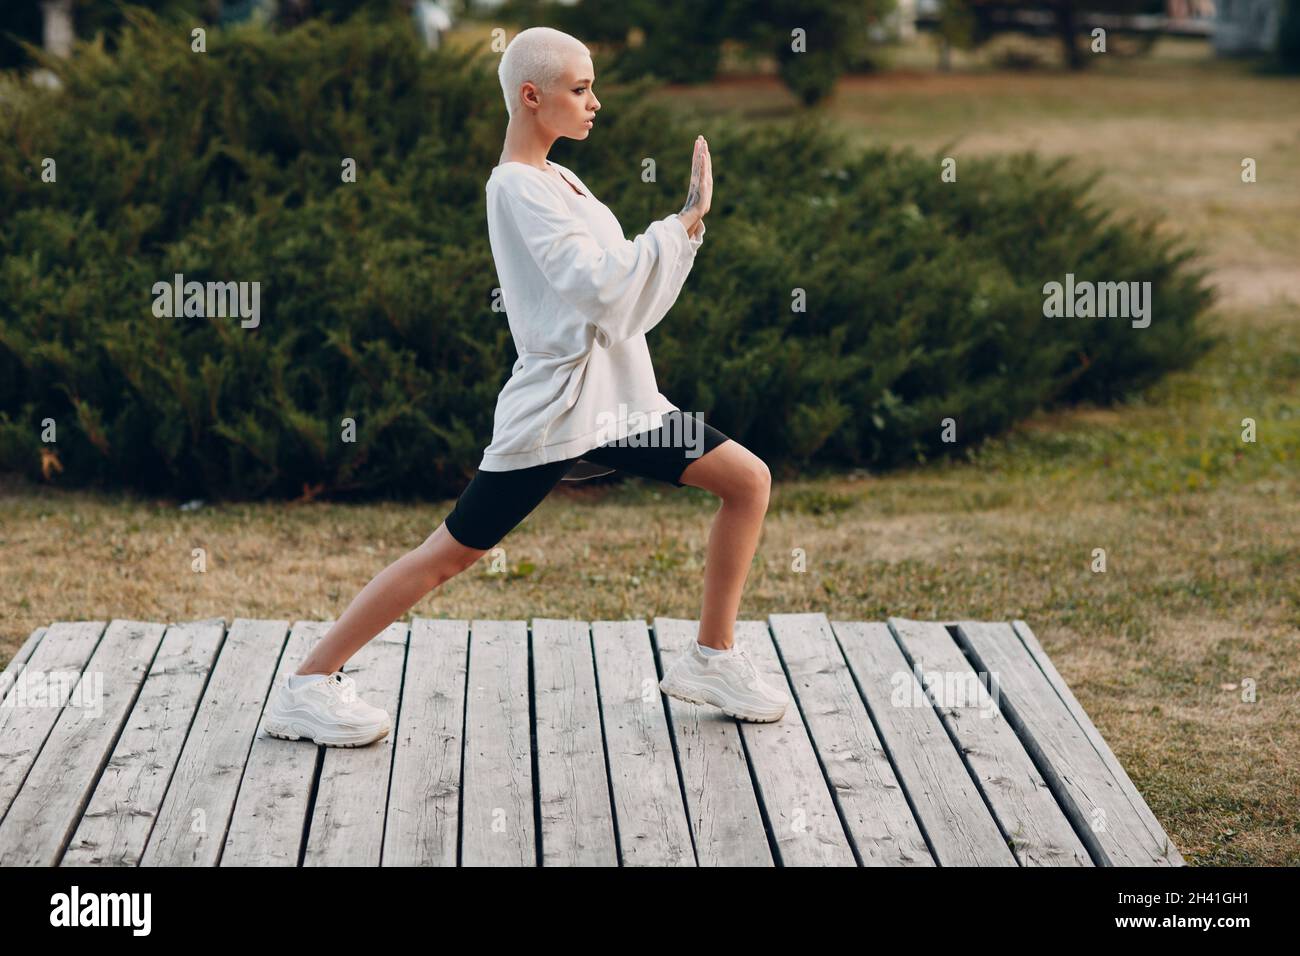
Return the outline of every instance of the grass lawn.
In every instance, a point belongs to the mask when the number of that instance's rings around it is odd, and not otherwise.
[[[740,614],[748,620],[774,612],[822,610],[832,618],[1026,619],[1185,857],[1193,864],[1300,864],[1300,438],[1300,281],[1293,251],[1300,246],[1300,85],[1208,59],[1194,44],[1162,44],[1150,60],[1113,60],[1082,76],[969,68],[946,75],[925,72],[901,50],[896,71],[846,80],[826,110],[866,142],[887,141],[960,156],[1023,148],[1070,155],[1105,174],[1100,187],[1121,210],[1152,209],[1202,243],[1223,296],[1215,322],[1228,339],[1193,370],[1168,378],[1125,406],[1039,414],[957,462],[927,464],[883,475],[812,474],[778,483]],[[215,616],[330,620],[386,564],[420,543],[450,510],[452,500],[416,505],[222,505],[181,513],[176,503],[32,488],[8,478],[0,486],[0,560],[5,566],[0,661],[7,660],[31,629],[55,620],[129,618],[159,621]],[[489,573],[486,560],[418,603],[413,615],[458,618],[698,616],[703,555],[715,500],[704,492],[633,480],[557,490],[504,543],[507,573]],[[763,78],[668,92],[685,110],[738,112],[758,122],[785,122],[796,112],[778,84]],[[1241,157],[1257,158],[1260,182],[1240,183]],[[207,573],[190,571],[194,547],[208,549]],[[1257,442],[1241,441],[1243,417],[1257,421]],[[807,572],[790,570],[795,547],[808,554]],[[1106,572],[1091,571],[1095,548],[1106,549]],[[1242,681],[1255,682],[1256,701],[1242,702]]]

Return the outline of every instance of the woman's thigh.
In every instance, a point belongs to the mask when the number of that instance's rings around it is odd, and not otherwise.
[[[719,448],[735,444],[729,437],[697,416],[684,414],[678,410],[664,413],[660,428],[629,437],[621,442],[603,445],[583,454],[584,459],[628,473],[669,483],[679,487],[691,482],[684,480],[686,471],[715,454]]]
[[[485,551],[493,547],[530,514],[561,479],[576,460],[572,458],[503,473],[478,470],[445,519],[447,529],[455,540],[465,547]]]

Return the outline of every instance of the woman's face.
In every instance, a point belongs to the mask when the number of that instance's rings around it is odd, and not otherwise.
[[[560,85],[543,98],[537,117],[540,123],[558,136],[581,140],[589,135],[596,112],[601,106],[592,89],[594,78],[594,69],[590,57],[576,54],[568,63]]]

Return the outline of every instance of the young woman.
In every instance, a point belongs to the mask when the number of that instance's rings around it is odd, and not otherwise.
[[[615,216],[571,170],[545,158],[558,137],[586,140],[601,106],[593,91],[594,71],[588,48],[566,33],[539,26],[523,31],[506,48],[499,70],[509,118],[502,154],[486,185],[489,238],[518,359],[497,401],[493,436],[476,473],[444,521],[424,543],[389,566],[365,587],[300,666],[274,690],[264,728],[273,736],[351,747],[379,740],[392,729],[387,712],[358,699],[352,679],[339,670],[354,653],[434,588],[474,564],[530,513],[559,481],[620,470],[673,484],[704,488],[722,499],[709,536],[698,641],[667,670],[659,687],[668,695],[754,721],[780,720],[789,696],[763,679],[733,635],[740,599],[768,503],[771,475],[761,459],[697,417],[685,415],[658,391],[645,337],[674,304],[702,242],[712,194],[711,160],[705,139],[697,136],[686,204],[628,242]]]

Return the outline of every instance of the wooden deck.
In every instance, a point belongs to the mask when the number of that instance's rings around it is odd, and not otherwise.
[[[349,750],[270,738],[259,727],[272,682],[293,671],[329,623],[235,619],[166,625],[131,621],[55,623],[32,634],[0,679],[0,866],[296,865],[659,866],[1034,866],[1183,865],[1183,860],[1024,622],[832,622],[823,614],[778,614],[738,624],[738,637],[763,671],[790,691],[793,704],[776,724],[746,723],[663,696],[656,685],[665,667],[696,635],[697,621],[665,618],[616,622],[416,620],[392,625],[347,662],[361,696],[392,714],[395,730],[377,744]]]

